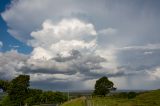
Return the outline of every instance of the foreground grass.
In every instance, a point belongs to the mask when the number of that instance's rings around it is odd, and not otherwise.
[[[109,98],[94,98],[91,100],[87,102],[91,102],[90,103],[86,103],[90,105],[91,103],[91,106],[95,105],[96,106],[130,106],[131,102],[129,101],[127,100],[129,99],[119,99],[113,98],[115,99]]]
[[[65,103],[61,106],[160,106],[160,90],[154,90],[156,91],[152,91],[141,94],[136,97],[137,98],[131,99],[120,98],[106,97],[97,97],[90,99],[85,100],[84,96],[83,98],[76,99]]]
[[[147,92],[136,97],[134,101],[134,104],[139,104],[137,105],[141,104],[140,105],[142,104],[142,106],[160,106],[160,90],[155,90],[153,91]]]
[[[54,106],[50,104],[43,104],[41,105],[32,105],[35,106]]]
[[[81,98],[76,99],[66,102],[62,105],[60,106],[85,106],[85,97],[81,97]]]

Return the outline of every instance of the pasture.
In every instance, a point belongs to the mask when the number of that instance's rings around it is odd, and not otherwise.
[[[123,98],[119,98],[110,96],[104,97],[99,97],[87,98],[83,97],[73,100],[70,101],[65,103],[62,105],[60,106],[160,106],[160,90],[153,90],[155,91],[150,91],[143,93],[132,99]]]

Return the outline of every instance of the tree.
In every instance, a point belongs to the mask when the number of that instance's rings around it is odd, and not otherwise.
[[[3,106],[13,106],[10,100],[9,96],[5,96],[2,100],[0,105]]]
[[[62,103],[66,101],[67,99],[67,95],[63,94],[65,93],[59,92],[55,92],[54,95],[54,102],[57,103]]]
[[[9,81],[1,80],[0,81],[0,89],[1,89],[4,91],[2,92],[6,92],[10,84]]]
[[[57,92],[47,91],[42,93],[40,99],[41,97],[41,102],[44,103],[52,103],[50,104],[55,103],[57,104],[58,102],[58,104],[63,102],[67,100],[67,96],[63,93],[61,92]]]
[[[27,104],[27,106],[31,106],[35,104],[40,104],[41,102],[41,100],[40,95],[44,92],[42,90],[38,89],[33,89],[29,88],[28,91],[27,99],[25,100],[25,104]]]
[[[29,84],[30,77],[27,75],[20,75],[14,79],[10,82],[10,85],[7,92],[10,100],[12,102],[13,106],[20,106],[24,105],[24,101],[27,97]]]
[[[19,75],[19,76],[10,81],[11,82],[0,80],[0,89],[4,90],[7,94],[7,95],[1,102],[0,106],[23,106],[25,105],[30,106],[39,104],[44,103],[61,103],[67,100],[67,96],[63,93],[59,92],[45,91],[43,91],[39,89],[33,89],[29,88],[29,83],[30,77],[27,75]]]
[[[97,95],[104,96],[110,92],[110,90],[114,89],[113,85],[114,87],[113,81],[112,83],[109,79],[108,81],[108,78],[104,76],[105,77],[103,77],[96,81],[94,93],[92,94]]]

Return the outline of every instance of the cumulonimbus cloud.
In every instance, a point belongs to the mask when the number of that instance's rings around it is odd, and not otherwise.
[[[54,82],[57,81],[65,83],[64,82],[68,83],[74,81],[72,80],[74,77],[75,81],[85,81],[98,78],[100,76],[105,74],[106,75],[112,76],[111,74],[112,72],[108,73],[105,66],[101,64],[104,63],[108,62],[107,58],[102,56],[101,55],[99,51],[98,53],[99,47],[97,43],[97,32],[95,29],[93,24],[85,22],[81,20],[73,18],[74,19],[64,19],[59,22],[55,24],[50,20],[51,21],[45,21],[42,25],[42,29],[35,31],[31,32],[32,39],[28,40],[28,44],[33,47],[33,50],[30,55],[27,56],[28,58],[23,58],[26,57],[26,55],[22,56],[15,51],[15,53],[12,58],[16,57],[19,55],[20,60],[17,60],[17,62],[13,67],[12,73],[13,75],[17,75],[21,73],[23,73],[31,75],[31,81],[45,81],[49,79]],[[19,66],[21,67],[17,68],[16,69],[16,65]],[[5,73],[6,76],[9,73]],[[9,66],[12,67],[12,65]],[[102,71],[100,70],[103,69]],[[102,72],[97,72],[100,71]]]
[[[31,58],[29,60],[32,65],[36,68],[40,70],[38,71],[41,73],[58,73],[75,74],[79,72],[79,73],[89,75],[89,73],[92,73],[91,70],[97,70],[102,68],[101,63],[106,62],[106,58],[102,57],[96,52],[98,48],[97,46],[96,39],[97,33],[94,27],[91,23],[87,23],[78,19],[63,19],[63,20],[56,24],[52,24],[54,23],[50,21],[45,21],[41,30],[35,31],[31,33],[32,39],[27,42],[32,46],[33,46],[33,50],[31,54]],[[40,63],[37,61],[38,60],[43,61]],[[39,69],[43,69],[43,72],[42,71],[42,70]],[[34,72],[38,73],[37,71]],[[49,70],[51,71],[46,71]]]

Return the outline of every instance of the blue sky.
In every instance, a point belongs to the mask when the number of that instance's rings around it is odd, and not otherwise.
[[[35,0],[12,0],[12,3],[8,0],[0,0],[0,59],[0,79],[10,79],[15,77],[20,74],[27,74],[31,76],[31,83],[32,87],[55,90],[76,89],[93,89],[95,81],[99,78],[105,75],[114,82],[116,87],[119,89],[156,89],[160,88],[160,57],[159,59],[160,51],[160,29],[159,31],[160,23],[160,0],[80,0],[47,0],[43,1]]]
[[[0,41],[3,41],[3,46],[1,50],[3,52],[13,49],[17,49],[19,52],[24,53],[26,54],[31,52],[32,48],[28,46],[24,43],[16,39],[7,32],[8,27],[7,27],[6,23],[2,18],[0,15],[0,32],[1,36],[0,37]],[[5,11],[5,10],[10,3],[12,1],[8,0],[0,0],[0,13],[4,11]],[[13,47],[15,46],[20,46],[18,47]]]

